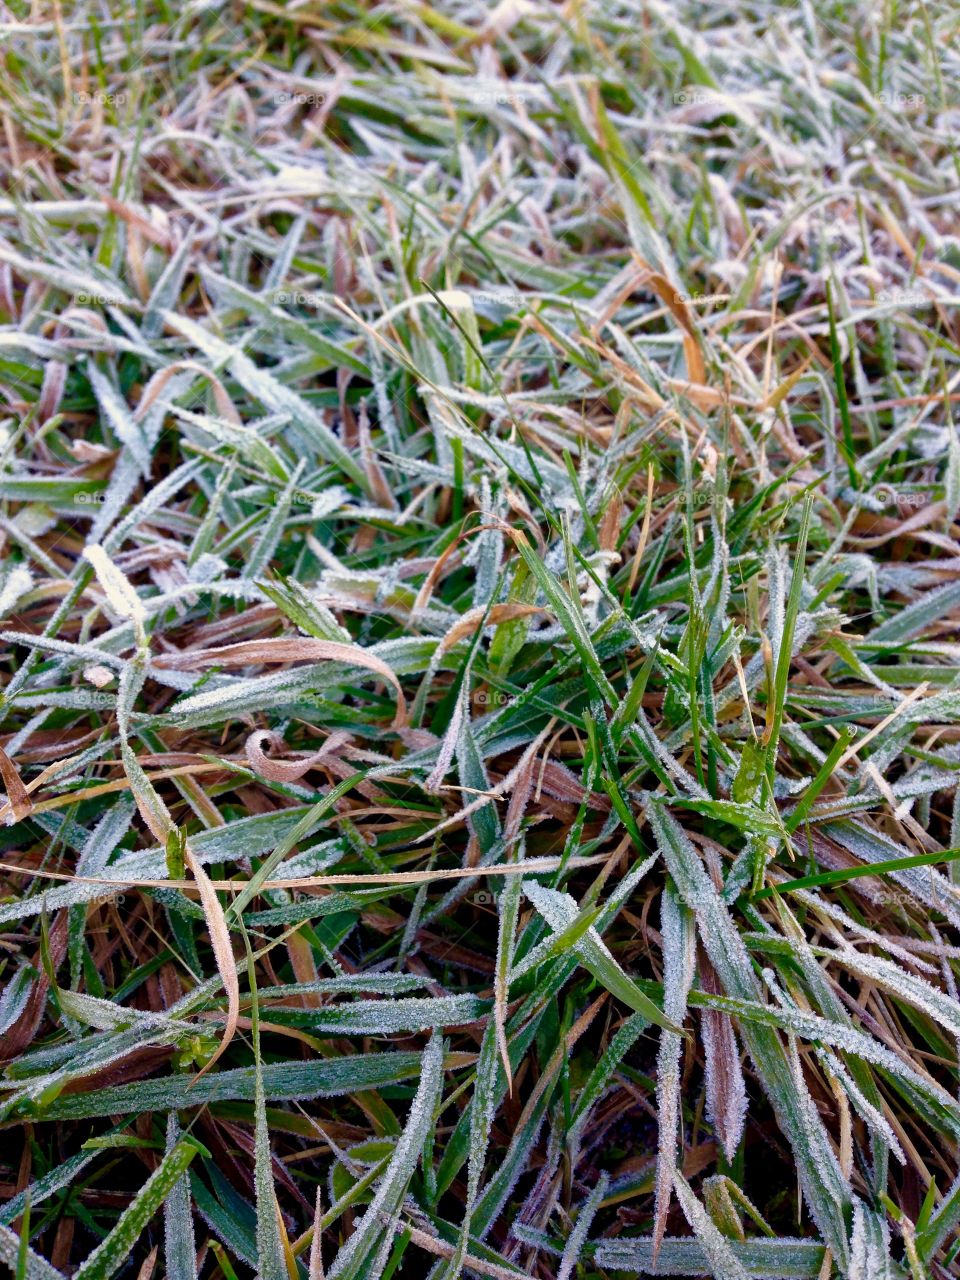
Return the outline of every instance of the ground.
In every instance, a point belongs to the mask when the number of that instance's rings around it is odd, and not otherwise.
[[[960,213],[960,16],[948,3],[459,2],[17,3],[0,11],[0,175],[0,775],[0,1259],[19,1280],[217,1280],[490,1276],[590,1280],[651,1274],[936,1279],[960,1274],[960,635]]]

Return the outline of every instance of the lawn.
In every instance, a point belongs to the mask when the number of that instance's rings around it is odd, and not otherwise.
[[[798,1280],[939,1280],[960,1275],[960,162],[960,8],[945,2],[609,0],[206,1],[10,0],[0,12],[0,1268],[20,1280],[457,1280],[618,1280],[649,1275]]]

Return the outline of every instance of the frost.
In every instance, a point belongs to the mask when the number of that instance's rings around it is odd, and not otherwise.
[[[884,880],[888,877],[899,884],[925,906],[944,913],[954,925],[960,927],[960,912],[951,882],[933,866],[927,867],[905,868],[883,874]],[[826,825],[825,833],[864,862],[880,862],[908,856],[911,851],[880,833],[871,831],[852,821],[842,821]],[[867,878],[856,888],[870,898],[878,900],[880,895],[890,891]],[[942,789],[946,782],[935,784],[935,789]],[[950,785],[955,785],[956,775],[951,775]],[[899,798],[903,793],[902,788],[894,790]]]
[[[443,780],[451,765],[460,735],[460,729],[467,712],[467,692],[469,688],[469,673],[465,671],[448,726],[443,738],[436,764],[424,784],[427,791],[438,792]]]
[[[0,615],[8,615],[13,613],[20,598],[30,590],[33,584],[33,577],[29,569],[24,566],[19,565],[10,569],[0,584]]]
[[[185,1173],[175,1184],[164,1205],[164,1257],[168,1280],[197,1280],[196,1248],[191,1199],[189,1175]],[[172,1151],[181,1136],[180,1124],[176,1113],[170,1112],[167,1119],[166,1148],[168,1153]]]
[[[898,1280],[901,1273],[890,1257],[890,1232],[885,1216],[866,1207],[862,1201],[857,1199],[854,1206],[854,1216],[850,1242],[850,1260],[847,1274],[848,1280]]]
[[[664,1030],[661,1035],[657,1066],[658,1151],[655,1192],[654,1239],[657,1244],[663,1236],[677,1162],[681,1110],[679,1069],[683,1038],[676,1032]],[[686,1017],[688,997],[693,978],[695,955],[695,942],[690,912],[681,905],[673,888],[667,884],[661,898],[661,923],[664,972],[664,1012],[671,1021],[680,1027]]]
[[[289,1010],[293,1018],[284,1019],[282,1009],[272,1009],[271,1013],[281,1020],[293,1020],[295,1024],[332,1035],[393,1035],[399,1032],[416,1032],[444,1026],[475,1022],[489,1011],[489,1002],[472,995],[429,997],[389,1000],[359,1000],[348,1004],[328,1006],[321,1010]]]
[[[705,1054],[705,1085],[707,1118],[721,1142],[728,1162],[733,1161],[742,1136],[748,1105],[748,1100],[740,1062],[739,1050],[731,1016],[715,1010],[704,1009],[701,1018],[701,1033]]]
[[[823,1124],[793,1063],[785,1055],[783,1044],[773,1028],[741,1018],[741,1034],[780,1123],[792,1147],[807,1204],[827,1243],[840,1261],[845,1259],[848,1244],[844,1213],[849,1201],[849,1190]],[[647,816],[681,899],[696,910],[700,937],[723,987],[730,996],[755,1001],[759,993],[749,954],[739,933],[686,834],[659,799],[650,795],[647,799]]]
[[[204,551],[188,568],[188,580],[199,585],[207,585],[221,578],[227,569],[227,563],[220,556]]]
[[[580,1258],[592,1222],[600,1203],[605,1196],[609,1185],[607,1176],[604,1172],[578,1213],[575,1225],[566,1242],[556,1280],[570,1280],[573,1274],[573,1270]]]
[[[906,1159],[901,1146],[893,1130],[880,1111],[868,1101],[844,1065],[835,1055],[824,1050],[820,1050],[817,1055],[830,1072],[840,1083],[854,1107],[864,1120],[880,1138],[901,1164],[906,1164]]]
[[[335,485],[325,489],[323,493],[314,500],[311,509],[311,517],[315,520],[322,519],[350,503],[350,493],[343,486]]]
[[[812,909],[830,918],[840,925],[848,932],[856,935],[912,966],[934,975],[937,971],[935,966],[919,958],[911,951],[899,945],[891,939],[857,922],[837,905],[829,901],[825,895],[816,895],[800,889],[796,896]]]
[[[881,958],[862,954],[849,947],[845,947],[841,950],[829,953],[848,968],[928,1013],[955,1037],[960,1037],[960,1004],[923,979],[905,972],[903,968]]]
[[[733,1252],[730,1241],[723,1235],[712,1221],[680,1172],[674,1174],[674,1184],[682,1209],[702,1248],[712,1274],[718,1280],[749,1280],[749,1274]]]
[[[384,1225],[382,1216],[396,1214],[434,1122],[434,1114],[442,1083],[442,1042],[436,1034],[431,1039],[423,1055],[418,1090],[411,1104],[404,1130],[396,1145],[388,1166],[367,1209],[340,1250],[329,1271],[329,1280],[351,1280],[365,1274],[369,1256],[380,1244]]]

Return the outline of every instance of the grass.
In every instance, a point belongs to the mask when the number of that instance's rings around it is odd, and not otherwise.
[[[3,11],[0,239],[0,770],[5,794],[0,862],[0,1259],[17,1280],[180,1280],[687,1276],[944,1280],[960,1268],[960,582],[958,13],[947,3],[826,4],[422,3],[22,4]]]

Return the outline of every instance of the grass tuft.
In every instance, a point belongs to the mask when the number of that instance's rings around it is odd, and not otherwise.
[[[466,3],[32,4],[15,0],[0,15],[0,636],[0,1261],[17,1280],[387,1280],[402,1275],[599,1280],[630,1275],[943,1280],[960,1268],[960,439],[957,9],[947,4]]]

